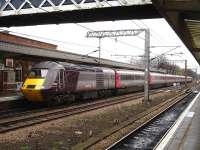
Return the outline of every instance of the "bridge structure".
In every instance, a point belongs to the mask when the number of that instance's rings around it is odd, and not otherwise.
[[[70,23],[85,22],[113,20],[125,19],[138,18],[138,19],[145,18],[157,18],[162,16],[156,11],[154,6],[152,5],[150,0],[90,0],[32,0],[1,0],[0,5],[0,15],[2,16],[0,19],[0,26],[19,26],[30,25],[60,23]]]
[[[165,18],[190,51],[196,59],[199,64],[200,62],[200,0],[36,0],[0,0],[0,27],[22,26],[31,25],[48,24],[71,23],[99,21],[123,20],[132,19],[140,19]]]

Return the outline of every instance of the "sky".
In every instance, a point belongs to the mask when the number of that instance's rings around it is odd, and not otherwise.
[[[42,25],[34,26],[4,28],[2,28],[14,32],[11,34],[16,34],[22,36],[51,43],[58,45],[58,50],[61,50],[85,55],[89,53],[98,49],[98,39],[94,38],[87,38],[86,35],[88,31],[93,30],[117,30],[130,29],[149,28],[151,36],[150,37],[150,45],[156,47],[150,49],[151,53],[150,54],[151,57],[155,57],[172,49],[173,50],[167,54],[173,54],[182,52],[184,54],[171,56],[166,54],[166,57],[170,60],[182,60],[187,59],[188,63],[188,68],[197,68],[199,65],[189,51],[164,19],[149,19],[147,20],[132,20],[116,21],[98,22],[71,24]],[[144,54],[144,33],[142,33],[138,36],[110,38],[103,38],[101,42],[101,57],[104,58],[122,62],[129,63],[132,55],[136,59],[140,59],[140,57],[137,57]],[[90,56],[98,57],[98,52],[90,53]],[[176,64],[183,68],[185,63],[181,63]],[[126,57],[113,56],[116,55],[131,55]],[[175,47],[167,47],[169,46],[181,46],[178,48],[174,49]],[[200,70],[197,71],[200,72]]]

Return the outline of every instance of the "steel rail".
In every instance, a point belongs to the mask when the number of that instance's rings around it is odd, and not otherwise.
[[[147,124],[153,120],[158,117],[169,109],[173,107],[176,104],[186,97],[193,92],[191,91],[186,93],[184,92],[182,93],[176,97],[170,100],[160,104],[159,106],[160,106],[161,111],[152,117],[141,124],[136,128],[121,138],[110,146],[105,149],[108,150],[110,149],[119,143],[131,134],[132,134],[142,128]],[[131,123],[127,125],[122,128],[119,129],[113,133],[113,134],[130,125]],[[153,113],[157,111],[157,109],[155,109],[150,113]],[[144,114],[143,118],[147,117],[149,114],[145,115]],[[138,119],[133,122],[140,120],[142,118],[138,118]],[[166,104],[168,104],[167,106],[166,108]]]
[[[15,116],[10,118],[0,119],[0,133],[3,133],[12,130],[29,126],[36,124],[53,120],[65,117],[82,113],[110,106],[126,102],[130,101],[137,98],[142,98],[143,96],[143,92],[139,93],[137,93],[120,96],[112,98],[104,99],[106,100],[101,100],[89,103],[71,107],[63,108],[52,110],[47,110],[40,112],[36,112],[32,114],[32,111],[28,112],[26,112],[25,116]],[[162,90],[158,89],[160,90],[154,90],[150,93],[152,94],[155,94],[160,92]],[[168,88],[163,88],[166,89]]]

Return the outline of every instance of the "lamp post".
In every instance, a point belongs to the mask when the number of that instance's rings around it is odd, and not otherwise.
[[[185,87],[187,87],[187,60],[183,60],[185,61]]]
[[[150,73],[150,31],[151,30],[147,29],[145,31],[145,52],[144,56],[145,62],[145,72],[144,76],[145,74],[144,79],[145,79],[144,82],[145,82],[144,85],[144,93],[145,91],[144,95],[145,93],[144,98],[144,103],[146,106],[149,102],[150,104],[149,95],[149,89]]]

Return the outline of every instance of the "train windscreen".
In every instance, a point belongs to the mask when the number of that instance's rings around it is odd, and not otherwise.
[[[45,78],[48,72],[48,69],[31,69],[30,73],[29,74],[29,78]]]

